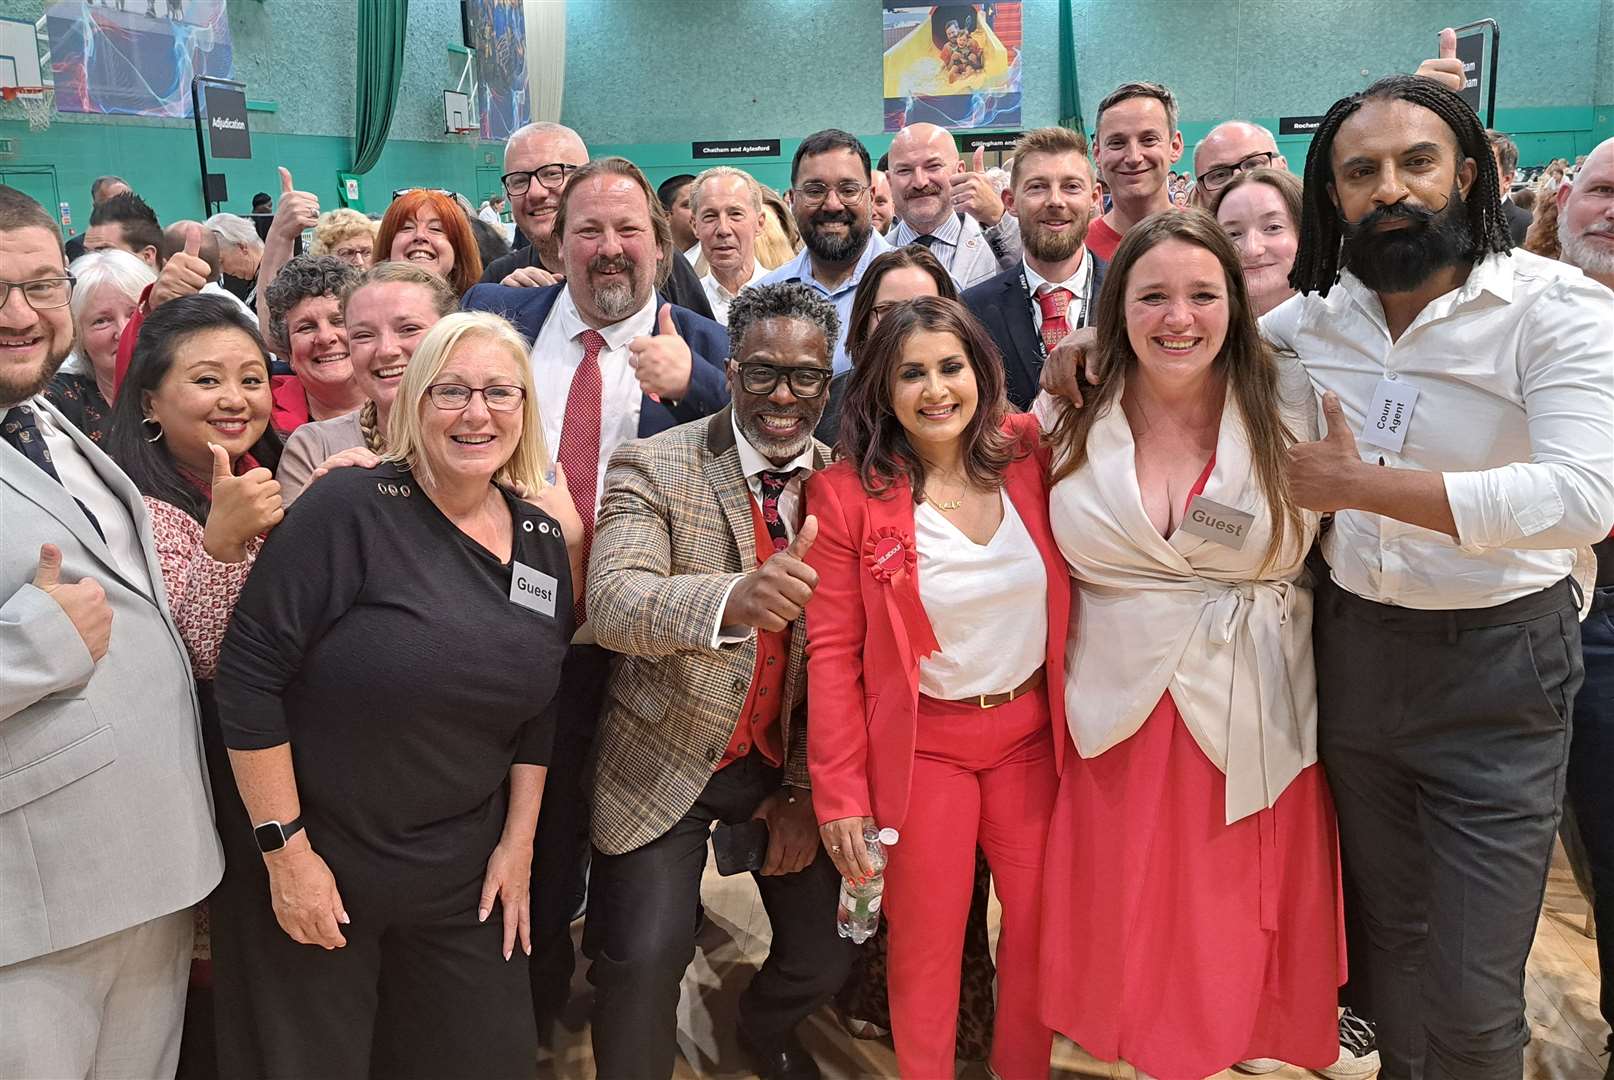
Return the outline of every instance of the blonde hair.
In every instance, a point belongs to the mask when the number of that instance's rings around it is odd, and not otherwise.
[[[449,284],[436,274],[408,262],[388,261],[371,266],[342,290],[340,300],[345,323],[350,302],[357,292],[371,285],[394,284],[416,285],[428,291],[436,314],[440,318],[458,310],[458,296]],[[384,434],[379,430],[379,413],[375,401],[366,401],[359,411],[360,431],[367,449],[378,454],[384,453],[386,443]]]
[[[763,228],[755,243],[754,254],[759,263],[768,270],[775,269],[794,258],[800,249],[799,234],[792,236],[796,226],[791,212],[780,196],[769,188],[762,187],[763,208]],[[789,224],[788,231],[781,220]]]
[[[346,240],[359,236],[368,236],[374,243],[378,224],[361,212],[348,208],[337,208],[320,215],[314,227],[308,255],[334,255],[336,248]]]
[[[522,432],[513,453],[492,477],[495,483],[508,488],[522,487],[530,497],[547,486],[544,476],[549,460],[529,361],[530,345],[504,318],[487,312],[457,312],[444,317],[428,331],[415,350],[401,380],[388,423],[386,459],[399,464],[430,484],[434,480],[423,452],[422,414],[429,405],[428,388],[436,381],[462,342],[469,339],[488,340],[504,348],[515,362],[524,396],[521,408]]]

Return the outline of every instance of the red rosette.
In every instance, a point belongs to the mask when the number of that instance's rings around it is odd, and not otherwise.
[[[886,583],[892,582],[902,571],[912,572],[917,565],[917,553],[912,541],[894,528],[884,527],[877,531],[865,541],[864,560],[875,580]]]

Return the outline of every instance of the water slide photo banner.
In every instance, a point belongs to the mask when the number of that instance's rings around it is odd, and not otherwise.
[[[480,134],[483,139],[505,140],[513,131],[531,121],[527,77],[526,34],[523,0],[463,0],[466,43],[476,53],[477,61]]]
[[[57,109],[66,112],[190,118],[192,114],[190,88],[194,74],[233,79],[233,50],[225,0],[65,0],[48,8],[45,15]]]
[[[1021,84],[1021,2],[916,4],[895,0],[883,0],[885,130],[892,133],[911,123],[927,122],[951,129],[1018,128],[1021,122],[1022,89]]]

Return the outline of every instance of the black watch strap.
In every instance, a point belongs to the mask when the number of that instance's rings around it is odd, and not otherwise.
[[[284,823],[272,820],[254,827],[253,832],[260,852],[266,854],[281,850],[293,836],[304,827],[300,816],[290,822]]]

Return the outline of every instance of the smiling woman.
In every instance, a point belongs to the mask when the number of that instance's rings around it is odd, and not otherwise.
[[[351,266],[332,256],[302,257],[290,260],[278,273],[266,292],[270,342],[293,369],[293,378],[276,384],[274,427],[287,434],[310,419],[324,420],[351,412],[363,405],[364,397],[353,376],[339,297],[358,275]]]
[[[451,197],[435,190],[415,189],[403,193],[389,206],[376,235],[375,251],[377,260],[405,261],[436,274],[449,282],[457,295],[463,295],[482,276],[482,264],[475,238],[465,214]]]

